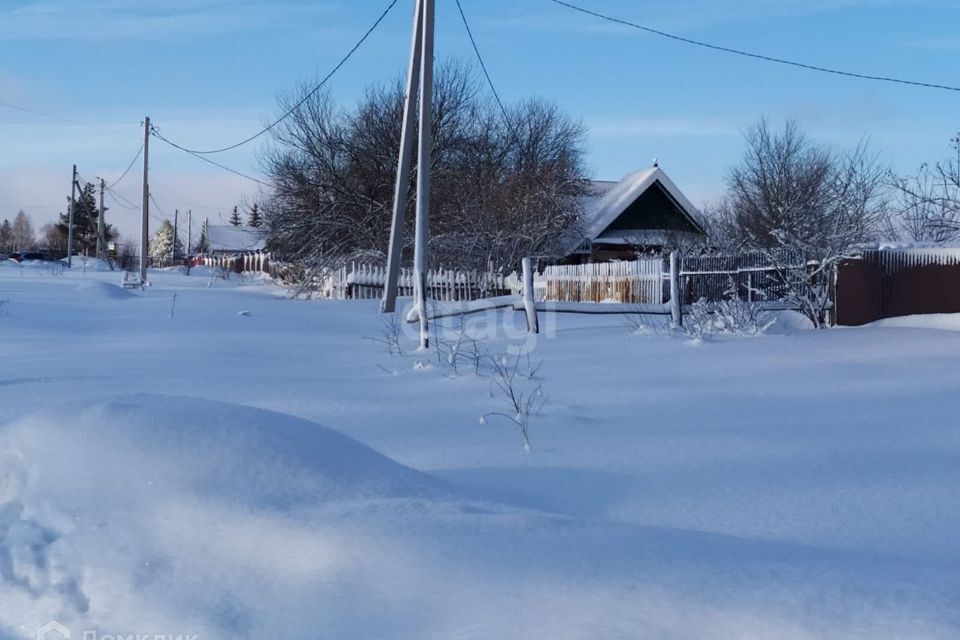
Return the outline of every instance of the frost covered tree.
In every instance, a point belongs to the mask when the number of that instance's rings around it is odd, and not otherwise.
[[[229,223],[234,227],[238,227],[242,225],[242,221],[239,212],[239,207],[235,206],[229,219]]]
[[[924,163],[914,176],[893,176],[895,223],[907,239],[918,242],[943,244],[960,240],[960,132],[950,141],[956,157],[930,165]]]
[[[864,142],[849,152],[838,153],[813,141],[793,122],[788,122],[781,131],[773,132],[765,119],[746,133],[747,149],[740,164],[729,172],[727,198],[719,208],[719,228],[730,246],[763,251],[777,268],[787,293],[787,301],[797,306],[817,328],[827,325],[830,300],[829,286],[836,266],[860,244],[876,239],[887,221],[886,172]]]
[[[495,103],[483,96],[475,74],[462,64],[439,65],[434,87],[430,262],[434,265],[462,268],[486,268],[489,263],[506,270],[516,269],[523,256],[560,256],[562,234],[575,224],[585,187],[584,126],[549,103],[533,99],[508,108],[506,119]],[[371,86],[354,109],[340,109],[329,95],[306,84],[280,102],[284,113],[303,99],[303,105],[273,130],[273,143],[265,157],[265,170],[274,183],[274,196],[262,203],[268,248],[311,268],[333,267],[352,259],[384,260],[389,240],[405,91],[401,82]],[[405,259],[411,259],[415,175],[406,198]]]
[[[28,215],[21,209],[17,214],[11,228],[11,240],[14,251],[22,251],[34,248],[36,241],[33,225]]]
[[[161,262],[166,260],[175,259],[183,256],[183,247],[179,238],[175,236],[173,227],[169,220],[164,220],[151,239],[149,246],[149,254],[152,260]]]

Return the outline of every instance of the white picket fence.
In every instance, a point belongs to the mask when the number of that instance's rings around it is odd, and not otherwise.
[[[599,263],[575,265],[559,265],[546,267],[542,274],[535,275],[534,292],[536,301],[583,302],[609,302],[647,304],[660,304],[664,302],[664,279],[670,275],[664,273],[664,261],[660,258],[622,262]]]
[[[534,295],[536,301],[579,302],[607,302],[660,304],[664,302],[665,280],[670,275],[664,273],[661,258],[626,262],[549,266],[534,275]],[[520,278],[515,272],[508,275],[486,272],[439,269],[429,271],[427,279],[428,298],[439,301],[453,301],[474,300],[510,294],[519,294],[521,289]],[[336,299],[377,299],[382,297],[386,278],[386,268],[382,266],[355,263],[332,272],[323,279],[320,287],[324,296]],[[413,270],[402,268],[398,284],[398,296],[412,296],[414,287]]]
[[[429,299],[439,301],[460,301],[481,299],[514,293],[519,290],[519,277],[514,273],[506,276],[498,273],[442,269],[427,271],[427,294]],[[336,270],[327,277],[323,289],[327,297],[338,299],[377,299],[382,297],[386,279],[386,267],[382,266],[355,263]],[[413,269],[401,269],[398,284],[398,296],[412,296],[414,289]]]

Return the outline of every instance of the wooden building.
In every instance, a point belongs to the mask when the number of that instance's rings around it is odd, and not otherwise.
[[[592,195],[588,196],[575,237],[571,236],[570,253],[566,261],[571,263],[600,262],[619,259],[634,259],[638,253],[655,253],[671,247],[695,242],[705,237],[705,231],[699,220],[699,212],[658,165],[629,174],[618,182],[591,182]]]

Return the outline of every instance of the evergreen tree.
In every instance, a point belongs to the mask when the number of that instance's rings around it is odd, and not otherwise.
[[[252,228],[259,228],[262,223],[262,218],[257,203],[254,203],[251,208],[249,213],[248,222],[248,226]]]
[[[232,214],[229,220],[230,224],[235,227],[239,227],[242,223],[238,208],[236,205],[233,209]]]
[[[99,212],[96,200],[95,185],[88,183],[82,187],[74,209],[74,253],[90,256],[96,250]],[[69,233],[69,212],[60,214],[57,226],[64,235]],[[117,237],[117,233],[112,229],[112,225],[105,224],[105,241],[109,242]]]
[[[210,250],[206,223],[204,223],[201,227],[200,235],[193,248],[193,252],[196,254],[203,254],[209,252],[209,248]]]
[[[0,227],[0,252],[6,253],[12,251],[13,243],[12,227],[8,219],[4,219]]]
[[[160,261],[179,258],[183,256],[183,245],[179,238],[175,236],[173,227],[169,220],[164,220],[151,239],[149,247],[149,254],[152,259],[156,261]]]

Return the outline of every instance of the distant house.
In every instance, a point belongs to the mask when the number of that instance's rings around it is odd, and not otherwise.
[[[207,225],[207,239],[209,247],[208,254],[216,256],[227,257],[263,250],[265,246],[265,239],[263,233],[259,230],[246,227],[237,227],[230,225]]]
[[[655,164],[649,168],[629,174],[619,182],[593,181],[584,208],[577,235],[569,240],[569,255],[565,261],[574,263],[597,262],[620,259],[633,259],[638,252],[656,252],[668,247],[697,240],[705,236],[705,231],[698,219],[699,212],[659,166]]]

